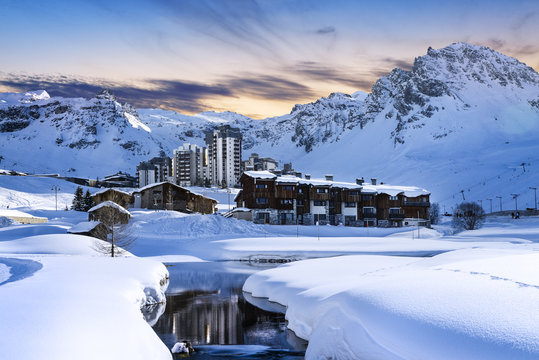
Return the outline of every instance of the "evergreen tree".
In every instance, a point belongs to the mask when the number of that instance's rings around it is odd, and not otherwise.
[[[72,210],[78,211],[82,211],[83,209],[83,201],[84,203],[83,191],[82,187],[78,186],[75,192],[75,196],[72,203]]]
[[[83,211],[87,211],[91,209],[95,204],[93,198],[92,198],[90,193],[89,190],[87,190],[84,196],[83,201]]]

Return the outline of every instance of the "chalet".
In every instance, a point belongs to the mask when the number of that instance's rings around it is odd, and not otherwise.
[[[191,212],[196,212],[204,214],[213,214],[216,210],[217,201],[215,200],[193,192],[185,188],[169,182],[161,182],[148,185],[133,192],[134,202],[134,208],[141,208],[163,210],[172,210],[190,213]]]
[[[125,208],[128,208],[133,202],[133,197],[130,191],[125,190],[116,188],[104,188],[91,195],[93,200],[96,205],[106,201],[111,201],[116,203]]]
[[[67,230],[68,233],[72,234],[88,236],[96,238],[103,240],[106,240],[108,231],[105,225],[98,221],[85,221],[87,222],[82,222],[74,226]]]
[[[116,224],[116,223],[127,224],[129,221],[131,215],[125,208],[112,201],[104,201],[88,210],[88,221],[100,221],[105,223],[109,223]]]
[[[384,184],[376,185],[376,179],[371,179],[371,184],[366,184],[362,178],[353,183],[333,181],[333,175],[326,175],[325,179],[313,179],[307,174],[304,178],[293,176],[278,176],[267,171],[245,171],[240,179],[242,189],[235,198],[238,207],[251,209],[253,221],[257,223],[282,224],[324,224],[354,226],[387,226],[428,225],[429,192],[421,188],[408,186],[395,186]]]

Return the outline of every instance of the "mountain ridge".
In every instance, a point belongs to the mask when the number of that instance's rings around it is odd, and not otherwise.
[[[283,162],[292,161],[298,170],[319,175],[327,171],[346,180],[365,175],[387,179],[393,183],[398,182],[417,185],[440,192],[441,196],[457,193],[481,176],[472,172],[470,181],[464,180],[467,166],[478,160],[488,176],[499,173],[500,168],[523,163],[533,164],[532,158],[519,153],[520,146],[526,146],[527,152],[536,151],[537,137],[533,135],[539,128],[539,74],[523,63],[486,47],[458,42],[441,49],[428,49],[426,54],[415,59],[411,70],[395,69],[374,84],[370,93],[357,92],[352,94],[333,93],[310,103],[295,105],[289,114],[257,120],[232,112],[217,113],[207,112],[191,116],[160,109],[134,109],[126,104],[121,104],[108,92],[90,100],[53,98],[45,99],[42,92],[30,93],[14,103],[15,94],[0,95],[0,144],[1,167],[37,172],[62,171],[83,176],[100,176],[119,170],[132,172],[139,161],[155,156],[162,150],[169,153],[183,142],[191,142],[203,145],[203,134],[222,124],[240,127],[244,135],[244,158],[251,152],[257,152],[262,156],[271,156]],[[34,156],[22,156],[9,148],[15,144],[19,147],[30,146]],[[57,161],[56,167],[42,165],[47,163],[38,152],[61,153],[47,160]],[[417,167],[429,168],[438,175],[425,180],[426,170],[415,171]],[[44,137],[55,133],[55,142]],[[489,156],[503,150],[496,159]]]

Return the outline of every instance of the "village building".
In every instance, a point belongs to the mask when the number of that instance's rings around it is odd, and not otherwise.
[[[195,212],[205,214],[213,214],[216,210],[217,201],[213,199],[191,191],[185,188],[169,182],[162,182],[151,184],[141,188],[133,192],[134,202],[134,207],[157,210],[173,210],[188,213]]]
[[[98,182],[100,185],[106,187],[137,187],[138,183],[138,179],[135,177],[123,172],[119,171],[118,173],[106,176],[105,176],[103,180]]]
[[[185,143],[173,151],[172,174],[174,178],[174,182],[178,185],[183,186],[202,186],[208,177],[208,162],[207,149],[194,144]]]
[[[77,224],[67,230],[67,233],[71,234],[88,236],[96,238],[106,241],[108,232],[107,227],[102,223],[98,221],[86,221]]]
[[[132,189],[126,190],[115,188],[104,188],[91,195],[95,205],[99,204],[106,201],[111,201],[116,203],[125,208],[131,207],[133,202],[133,197],[131,193]]]
[[[235,198],[238,207],[251,209],[253,221],[257,223],[282,224],[324,224],[354,226],[385,226],[428,225],[430,201],[430,193],[423,189],[411,186],[395,186],[384,184],[377,185],[376,179],[371,179],[371,183],[367,183],[362,179],[357,179],[355,183],[341,182],[334,181],[333,176],[328,174],[324,179],[311,179],[310,174],[302,178],[291,175],[279,176],[267,171],[246,171],[240,178],[242,189]]]
[[[238,181],[241,174],[242,146],[242,135],[240,129],[231,127],[228,125],[224,125],[210,133],[207,134],[205,139],[208,153],[209,164],[208,176],[212,184],[227,187],[233,187],[238,185]]]
[[[131,215],[125,208],[112,201],[104,201],[88,210],[88,221],[97,221],[102,222],[106,224],[128,224]]]
[[[145,162],[141,162],[137,167],[138,186],[143,187],[150,184],[157,183],[169,180],[172,176],[172,159],[169,157],[162,151],[159,157],[155,157],[150,160]]]

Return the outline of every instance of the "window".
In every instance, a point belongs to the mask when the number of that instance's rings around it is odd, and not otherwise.
[[[298,193],[302,194],[303,193],[303,189],[301,188],[299,188],[298,191]]]
[[[369,201],[373,199],[373,196],[371,195],[362,195],[362,200],[365,201]]]
[[[348,191],[348,195],[355,196],[359,195],[358,194],[358,191]]]
[[[389,200],[395,201],[398,200],[398,196],[389,196]]]
[[[257,213],[257,218],[258,220],[262,220],[269,219],[269,213],[265,213],[261,212],[262,213]]]
[[[374,217],[375,215],[375,208],[373,207],[363,207],[363,213],[364,217]]]
[[[354,222],[356,221],[356,216],[345,216],[345,225],[349,225]]]
[[[283,188],[283,190],[288,191],[292,191],[294,190],[294,186],[292,185],[284,185]]]
[[[318,188],[317,187],[316,192],[320,194],[324,193],[328,193],[328,189],[326,188]]]
[[[389,210],[389,214],[400,214],[400,208],[390,208]]]
[[[301,206],[305,204],[304,203],[302,199],[298,199],[296,202],[297,206]]]
[[[256,184],[256,189],[267,189],[268,185],[267,187],[267,184]]]
[[[355,208],[356,206],[356,202],[345,202],[345,207],[351,208]]]
[[[256,203],[257,204],[268,204],[269,202],[268,198],[257,198],[255,199]]]
[[[281,199],[280,202],[282,204],[293,204],[293,200],[291,199]]]
[[[314,206],[326,206],[326,201],[315,200],[314,202]]]
[[[319,221],[325,221],[326,219],[326,214],[314,214],[314,221],[315,223]]]

